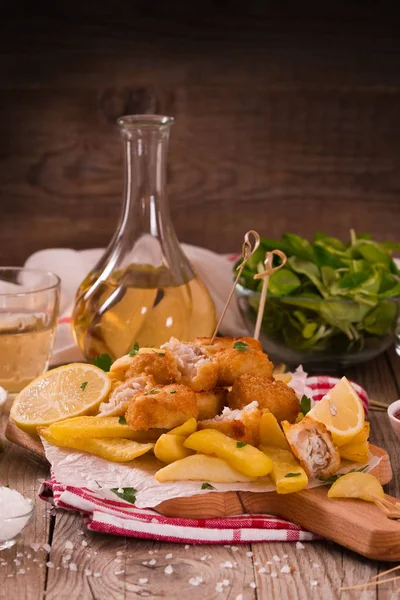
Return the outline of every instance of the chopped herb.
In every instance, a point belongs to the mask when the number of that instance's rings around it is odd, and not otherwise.
[[[92,361],[94,365],[106,372],[109,372],[113,361],[112,360],[111,356],[109,354],[105,353],[106,354],[101,354],[94,357],[93,361]]]
[[[338,479],[344,475],[356,472],[361,472],[365,471],[368,467],[370,465],[366,465],[358,469],[354,469],[354,468],[350,470],[346,473],[342,473],[340,474],[334,475],[326,479],[322,478],[319,478],[319,480],[327,484],[331,484],[335,483]]]
[[[138,353],[139,349],[139,343],[136,341],[133,346],[129,353],[129,356],[133,357],[134,356]]]
[[[173,390],[169,393],[172,394],[176,394],[177,393],[176,390]]]
[[[165,352],[159,352],[156,350],[152,350],[152,351],[160,356],[165,356]]]
[[[285,475],[285,479],[286,478],[296,477],[301,475],[301,473],[296,473],[290,472]]]
[[[305,395],[303,395],[301,399],[300,406],[301,412],[304,416],[310,411],[311,407],[311,399]]]
[[[80,387],[83,392],[88,384],[88,382],[86,381],[82,383]]]
[[[9,488],[10,487],[9,484],[8,484],[3,487]]]
[[[154,387],[143,394],[144,396],[151,395],[159,393],[160,389],[159,391],[156,387]]]
[[[239,351],[247,351],[249,347],[247,343],[241,341],[237,341],[233,346],[233,348]]]
[[[135,504],[136,500],[136,495],[137,491],[135,488],[131,487],[128,487],[124,488],[113,488],[110,490],[120,498],[132,504]]]
[[[245,442],[237,442],[236,445],[237,448],[241,448],[246,446],[248,444]]]
[[[205,482],[201,484],[201,490],[212,489],[210,490],[215,490],[216,488],[209,483]]]
[[[97,484],[99,488],[103,488],[102,487],[98,482],[99,481],[94,480],[96,484]]]
[[[127,422],[125,418],[126,417],[120,416],[118,420],[119,424],[126,424]]]

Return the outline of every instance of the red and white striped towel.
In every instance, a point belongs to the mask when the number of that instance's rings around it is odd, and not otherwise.
[[[53,478],[42,484],[39,494],[41,498],[52,503],[58,508],[80,512],[88,529],[92,531],[130,537],[189,544],[216,544],[283,541],[293,542],[314,540],[319,538],[296,525],[277,517],[259,514],[233,516],[209,519],[189,519],[164,517],[152,509],[138,509],[133,505],[119,499],[111,500],[102,498],[93,490],[64,485]],[[319,401],[339,380],[332,377],[318,376],[307,378],[307,385],[311,391],[313,400]],[[354,387],[361,398],[366,414],[368,410],[368,396],[364,389],[353,382]]]

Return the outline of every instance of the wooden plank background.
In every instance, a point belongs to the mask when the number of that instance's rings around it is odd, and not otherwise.
[[[105,245],[113,233],[119,214],[122,195],[121,145],[114,121],[123,113],[157,112],[175,115],[169,166],[169,194],[173,218],[179,239],[220,251],[237,251],[244,231],[255,226],[261,233],[276,236],[287,230],[310,236],[317,228],[346,237],[350,227],[374,233],[379,239],[400,240],[400,40],[395,5],[361,2],[302,3],[204,1],[198,9],[193,3],[99,1],[89,9],[84,3],[74,0],[40,9],[34,2],[25,8],[17,1],[2,9],[0,28],[0,263],[22,263],[32,251],[51,246],[85,248]]]

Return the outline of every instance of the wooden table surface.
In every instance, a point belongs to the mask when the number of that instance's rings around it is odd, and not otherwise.
[[[53,515],[48,504],[37,499],[34,520],[26,531],[22,540],[11,549],[0,553],[0,598],[10,600],[65,599],[72,600],[154,598],[210,599],[251,600],[258,598],[300,599],[341,598],[384,599],[396,597],[397,581],[373,589],[340,592],[339,587],[363,582],[394,565],[367,560],[336,545],[324,541],[304,543],[304,549],[297,549],[293,543],[262,543],[233,546],[186,546],[114,537],[86,532],[80,516],[59,510]],[[40,483],[48,476],[48,465],[32,458],[22,449],[6,441],[0,456],[0,482],[18,490],[27,497],[36,499]],[[390,403],[400,396],[400,360],[393,351],[366,365],[348,370],[345,374],[366,388],[371,398]],[[385,412],[371,412],[371,441],[387,449],[391,457],[394,477],[386,492],[399,497],[400,446],[390,426]],[[295,568],[291,574],[279,573],[285,563]],[[204,581],[198,586],[190,585],[190,579],[200,575]],[[164,571],[167,565],[172,565],[174,571],[168,576]],[[3,432],[7,414],[3,414],[1,425]],[[36,553],[30,544],[41,544]]]

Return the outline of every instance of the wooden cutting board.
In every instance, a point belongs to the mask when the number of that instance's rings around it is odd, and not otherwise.
[[[400,561],[400,521],[389,520],[374,504],[358,500],[342,499],[328,499],[327,494],[328,488],[324,486],[292,494],[282,495],[275,493],[233,492],[201,494],[187,498],[178,498],[165,501],[156,507],[157,511],[167,516],[189,518],[213,518],[241,514],[271,514],[291,521],[314,533],[326,538],[369,558],[384,561]],[[6,430],[6,437],[11,441],[25,448],[37,456],[45,458],[44,450],[39,437],[23,433],[10,420]],[[382,457],[380,463],[372,472],[383,485],[389,483],[392,478],[392,471],[388,454],[381,448],[370,445],[371,454]],[[390,500],[395,501],[390,495],[385,497]]]

